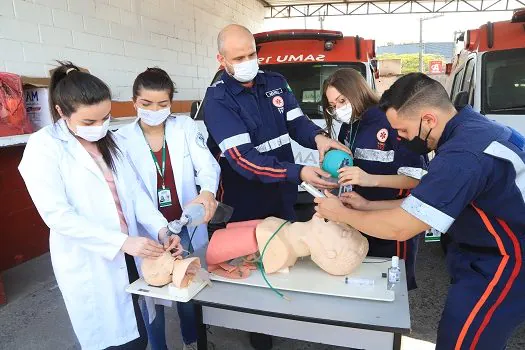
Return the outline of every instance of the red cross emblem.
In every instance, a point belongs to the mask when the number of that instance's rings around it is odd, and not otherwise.
[[[382,128],[384,129],[379,130],[377,134],[377,137],[378,141],[383,143],[387,140],[388,136],[388,130],[386,128]]]
[[[275,107],[283,107],[284,105],[284,101],[282,97],[280,96],[275,96],[272,101],[272,102]]]

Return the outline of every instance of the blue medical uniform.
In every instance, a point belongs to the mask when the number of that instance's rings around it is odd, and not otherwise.
[[[384,112],[375,106],[366,110],[359,120],[354,121],[353,124],[342,124],[338,140],[351,149],[354,155],[354,165],[370,174],[385,175],[405,174],[420,179],[424,172],[423,168],[427,165],[424,157],[410,151],[401,145],[396,130],[392,129]],[[396,255],[405,260],[407,275],[407,284],[409,289],[417,288],[415,276],[415,265],[418,243],[420,239],[419,235],[405,242],[379,239],[365,234],[369,242],[369,256],[390,257]],[[371,201],[400,199],[406,197],[408,191],[386,188],[354,186],[354,190],[364,198]]]
[[[523,265],[523,248],[525,244],[525,139],[515,131],[488,119],[465,106],[457,115],[448,122],[439,141],[436,156],[430,163],[428,173],[402,204],[403,209],[441,232],[447,232],[452,241],[447,256],[447,265],[452,279],[438,331],[437,350],[459,349],[498,350],[504,349],[506,342],[518,325],[525,321],[525,275]]]
[[[259,71],[251,88],[246,88],[225,72],[217,82],[207,90],[204,106],[204,120],[209,133],[208,145],[212,153],[218,157],[221,170],[221,182],[219,188],[218,199],[228,205],[235,207],[231,222],[262,218],[274,216],[289,220],[295,220],[294,204],[297,198],[297,186],[300,182],[301,165],[295,164],[291,144],[291,138],[304,147],[316,149],[315,137],[322,130],[305,116],[292,92],[283,76],[276,73]]]

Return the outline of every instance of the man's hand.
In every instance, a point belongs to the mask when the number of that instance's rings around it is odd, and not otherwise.
[[[341,194],[340,199],[346,206],[352,209],[359,210],[366,210],[369,204],[369,201],[365,199],[357,193],[354,191],[350,192],[346,192]]]
[[[346,167],[338,169],[339,175],[339,184],[344,185],[357,185],[365,187],[377,187],[377,176],[369,174],[358,167],[353,166],[351,167]]]
[[[148,258],[156,258],[163,254],[164,250],[162,245],[150,239],[143,237],[128,237],[125,241],[121,248],[122,251],[130,255],[135,257]]]
[[[217,208],[217,202],[214,195],[211,192],[207,191],[203,191],[190,203],[198,203],[202,204],[205,208],[205,216],[204,220],[207,224],[213,217]]]
[[[322,218],[337,222],[340,220],[341,214],[343,214],[346,208],[339,198],[335,196],[327,191],[325,191],[326,198],[314,198],[314,202],[318,204],[315,209],[318,215]]]
[[[338,149],[347,153],[351,154],[351,150],[339,142],[323,135],[317,135],[315,138],[316,145],[319,152],[319,160],[321,164],[324,159],[324,157],[325,153],[331,149]]]
[[[303,181],[308,183],[317,188],[322,189],[331,189],[339,187],[337,183],[333,183],[323,179],[322,177],[326,177],[326,178],[330,177],[330,174],[317,167],[309,166],[304,166],[300,173],[300,179]]]

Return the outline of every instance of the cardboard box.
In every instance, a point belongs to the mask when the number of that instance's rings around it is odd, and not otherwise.
[[[42,128],[53,123],[53,120],[49,109],[48,92],[49,78],[35,78],[22,76],[22,81],[24,92],[24,101],[27,115],[35,132]]]
[[[21,76],[24,93],[26,112],[35,132],[42,128],[53,123],[53,118],[50,111],[49,100],[49,92],[48,88],[50,83],[50,78],[40,78]],[[87,73],[90,71],[85,68],[79,67],[80,71]],[[49,75],[52,76],[53,72],[59,68],[55,68],[49,71]]]

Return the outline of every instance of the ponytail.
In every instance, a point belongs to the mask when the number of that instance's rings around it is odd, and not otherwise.
[[[58,61],[59,67],[52,73],[49,89],[49,99],[50,111],[55,122],[57,122],[61,117],[57,110],[56,106],[58,106],[64,116],[69,118],[80,106],[90,106],[95,105],[107,100],[111,100],[111,93],[109,87],[100,79],[89,73],[81,71],[77,66],[70,62],[64,62]],[[96,142],[98,148],[101,153],[106,164],[114,171],[116,170],[114,157],[118,157],[120,151],[110,131],[105,137]]]

